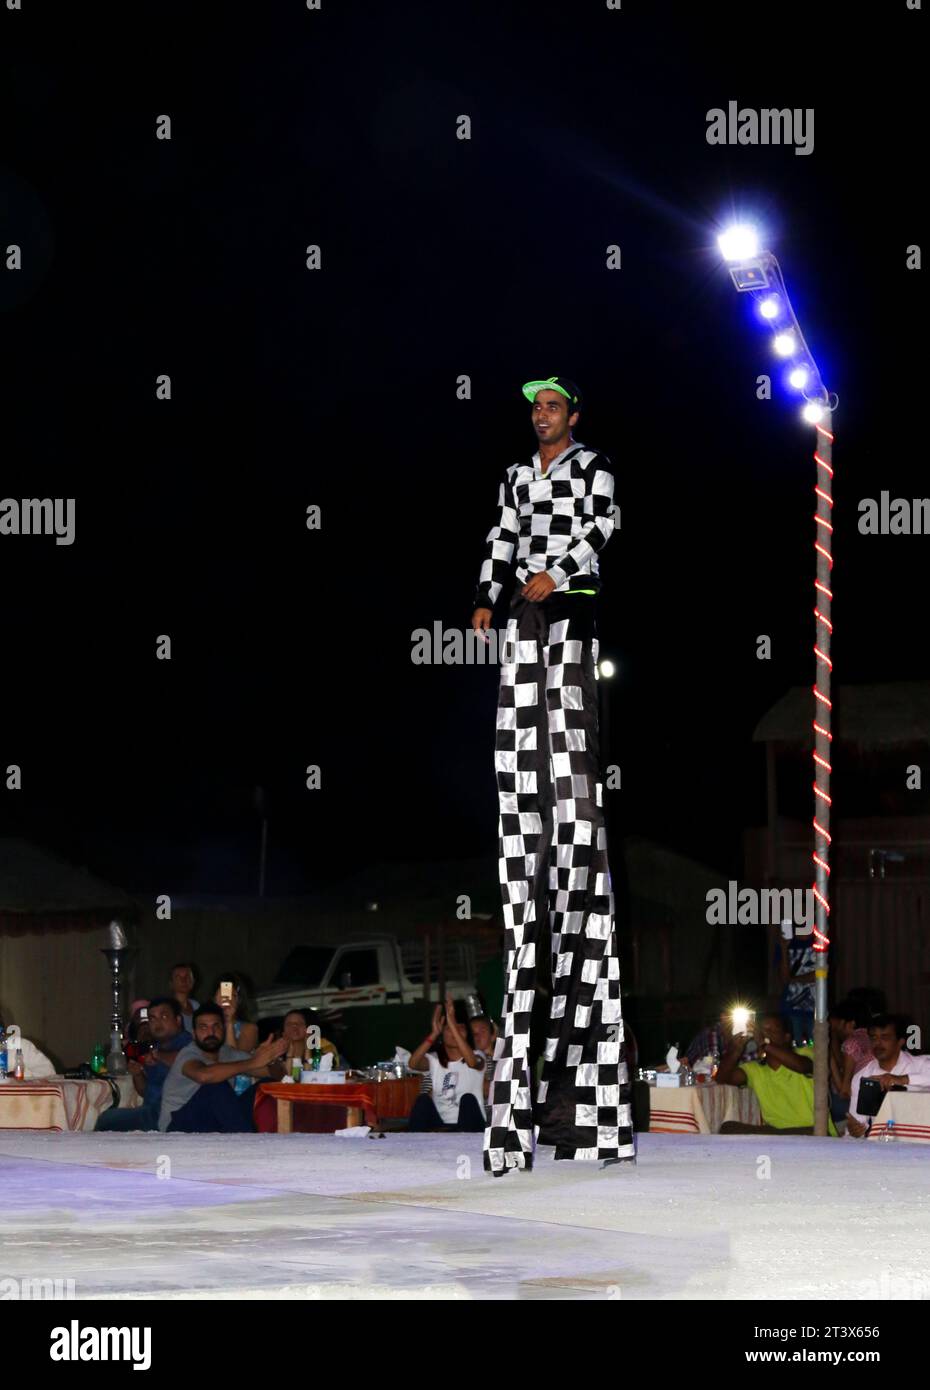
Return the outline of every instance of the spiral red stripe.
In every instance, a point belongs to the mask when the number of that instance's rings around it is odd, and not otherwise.
[[[833,627],[830,615],[833,594],[825,582],[824,561],[827,575],[833,568],[832,543],[833,526],[829,519],[834,504],[831,490],[834,473],[830,448],[834,435],[824,427],[817,425],[818,441],[813,455],[819,472],[814,488],[818,506],[815,515],[814,547],[817,560],[815,618],[814,654],[819,668],[824,668],[823,683],[829,689],[833,664],[828,653]],[[827,693],[819,688],[819,681],[813,688],[815,703],[812,725],[815,737],[812,755],[815,766],[815,780],[813,787],[815,797],[813,862],[816,875],[812,893],[827,918],[830,912],[827,891],[831,870],[828,858],[831,839],[828,829],[818,820],[819,807],[824,807],[823,818],[829,824],[829,809],[832,805],[829,789],[832,767],[826,755],[832,742],[830,723],[832,704]],[[829,941],[826,932],[814,926],[814,949],[822,954],[829,949]],[[824,458],[821,448],[830,456]]]

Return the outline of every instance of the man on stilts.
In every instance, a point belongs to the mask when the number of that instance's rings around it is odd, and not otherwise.
[[[500,488],[498,521],[488,535],[472,620],[473,630],[483,634],[491,624],[493,607],[516,559],[516,579],[502,652],[495,757],[499,804],[499,859],[505,918],[505,995],[490,1096],[491,1114],[484,1138],[484,1168],[498,1176],[512,1168],[531,1169],[536,1144],[555,1146],[555,1159],[635,1161],[628,1071],[624,1043],[614,901],[608,865],[598,731],[595,604],[600,585],[597,558],[613,531],[613,476],[608,458],[572,439],[582,402],[577,386],[564,376],[525,384],[539,447],[531,461],[509,467]],[[530,1050],[531,1020],[539,987],[551,990],[542,1075],[534,1105]]]

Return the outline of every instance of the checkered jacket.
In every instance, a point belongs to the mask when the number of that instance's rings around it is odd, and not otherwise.
[[[614,481],[611,462],[604,454],[575,443],[542,473],[538,451],[529,463],[518,463],[507,470],[498,494],[498,520],[488,535],[473,606],[493,608],[516,558],[516,579],[522,587],[537,572],[547,571],[561,592],[574,588],[600,589],[598,556],[614,529],[613,503]]]

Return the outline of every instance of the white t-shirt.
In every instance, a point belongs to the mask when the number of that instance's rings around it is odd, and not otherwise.
[[[454,1124],[458,1122],[459,1107],[462,1096],[466,1094],[474,1094],[484,1112],[483,1087],[485,1068],[470,1068],[463,1058],[452,1062],[444,1068],[435,1052],[426,1052],[432,1086],[432,1098],[443,1124]],[[475,1056],[486,1063],[485,1054],[475,1048]]]
[[[874,1057],[855,1074],[852,1081],[849,1113],[860,1123],[867,1123],[869,1118],[858,1113],[859,1085],[863,1078],[879,1076],[888,1072],[898,1075],[907,1075],[911,1084],[922,1086],[930,1085],[930,1056],[909,1054],[903,1047],[896,1062],[891,1068],[883,1067]]]

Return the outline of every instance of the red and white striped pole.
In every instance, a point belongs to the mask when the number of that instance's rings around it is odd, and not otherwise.
[[[718,236],[718,248],[728,264],[734,288],[758,299],[760,317],[778,332],[772,346],[780,356],[795,363],[788,381],[807,401],[802,416],[817,428],[816,529],[815,629],[814,742],[814,900],[813,947],[815,954],[814,1065],[814,1134],[826,1137],[829,1126],[829,1033],[827,994],[829,939],[828,930],[830,861],[831,695],[832,579],[832,417],[837,404],[835,395],[828,394],[797,319],[776,256],[760,247],[758,234],[751,225],[737,224]]]
[[[817,500],[815,546],[816,555],[814,648],[817,677],[813,688],[814,770],[814,880],[815,922],[814,927],[815,979],[814,1042],[814,1135],[828,1135],[829,1109],[829,1032],[827,990],[829,955],[829,851],[830,847],[832,708],[831,696],[832,578],[832,479],[832,412],[826,408],[817,426],[817,445],[814,456],[817,467],[815,490]]]

